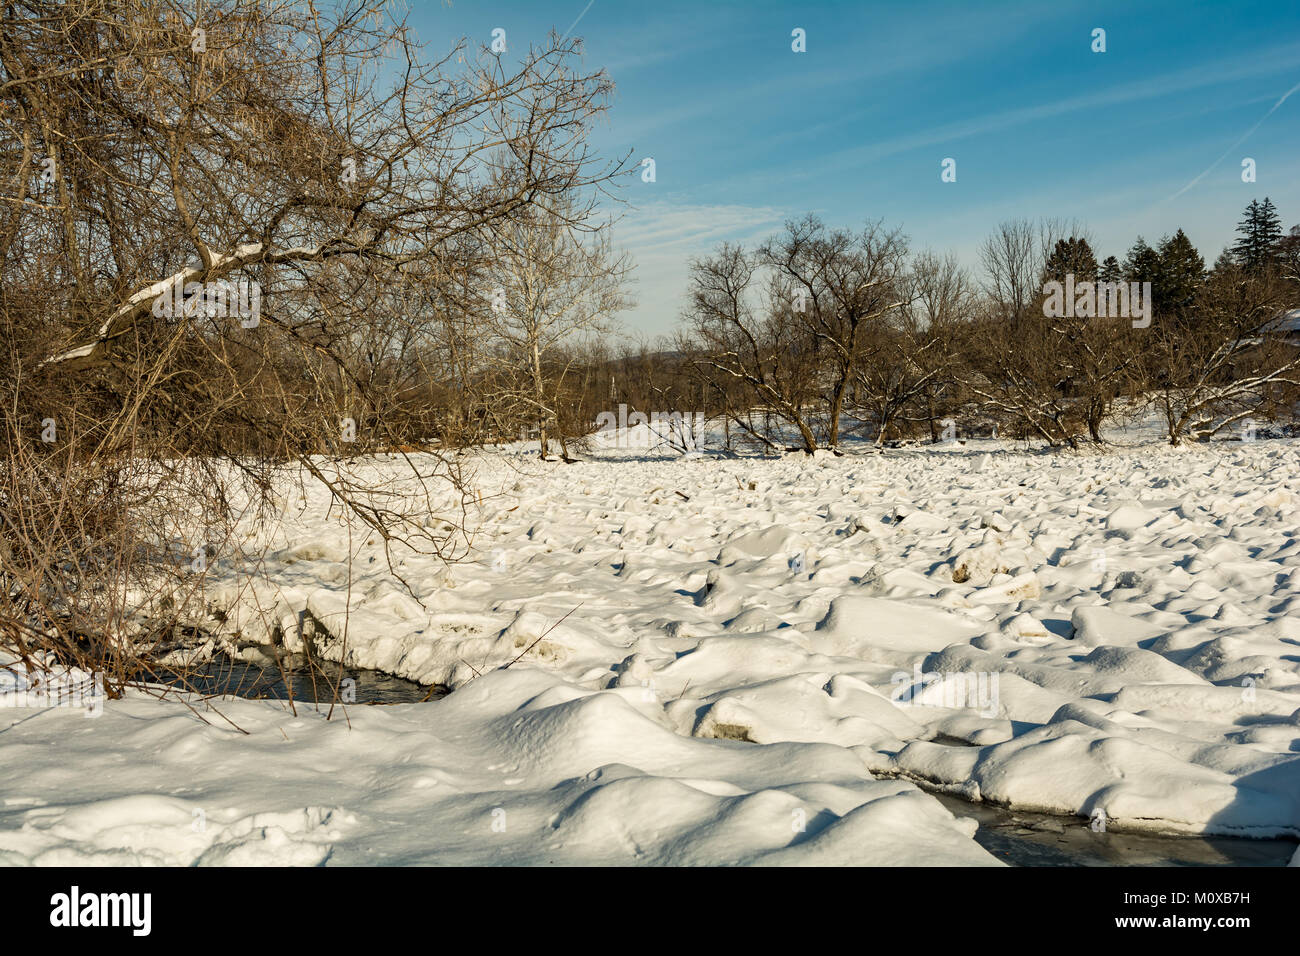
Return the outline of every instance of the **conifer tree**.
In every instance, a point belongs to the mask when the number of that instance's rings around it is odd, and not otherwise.
[[[1252,200],[1236,230],[1241,237],[1233,247],[1233,255],[1237,263],[1253,270],[1277,261],[1282,233],[1281,221],[1276,208],[1266,196],[1264,201]]]
[[[1192,305],[1205,277],[1205,262],[1181,228],[1171,237],[1166,237],[1159,246],[1159,286],[1153,282],[1152,292],[1156,314],[1163,316],[1170,315],[1184,318]]]
[[[1064,281],[1066,274],[1073,274],[1076,282],[1095,281],[1098,271],[1098,266],[1094,255],[1086,239],[1071,237],[1058,240],[1044,266],[1043,275],[1044,280]]]
[[[1153,286],[1159,282],[1161,265],[1159,253],[1148,245],[1140,235],[1127,254],[1123,267],[1124,278],[1129,281],[1151,281]]]

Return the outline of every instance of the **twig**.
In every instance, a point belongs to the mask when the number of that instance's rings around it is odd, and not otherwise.
[[[503,670],[507,669],[512,665],[522,658],[547,636],[547,635],[572,614],[586,602],[581,602],[559,619],[544,632],[522,652],[515,658],[499,669]]]

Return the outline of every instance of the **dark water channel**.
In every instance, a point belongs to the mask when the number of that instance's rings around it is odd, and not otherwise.
[[[211,661],[186,669],[183,673],[162,668],[146,679],[152,684],[162,684],[208,696],[230,696],[254,699],[270,699],[328,703],[335,699],[336,689],[340,700],[353,704],[385,704],[416,703],[437,699],[447,692],[442,688],[432,688],[379,671],[344,667],[336,663],[315,661],[312,665],[300,657],[284,658],[279,662],[255,663],[217,655]]]
[[[954,816],[974,820],[980,827],[974,839],[995,857],[1014,866],[1287,866],[1298,845],[1295,840],[1275,839],[1258,840],[1232,837],[1168,836],[1118,831],[1095,832],[1086,819],[1004,809],[986,804],[976,804],[950,795],[934,794]]]

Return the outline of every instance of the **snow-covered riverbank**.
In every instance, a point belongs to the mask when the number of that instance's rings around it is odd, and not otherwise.
[[[276,543],[250,589],[246,571],[217,563],[210,591],[229,636],[296,643],[304,621],[316,622],[315,646],[350,663],[456,689],[445,700],[392,707],[348,707],[347,721],[272,702],[228,701],[205,723],[183,706],[133,695],[91,720],[71,711],[0,711],[0,856],[12,862],[771,862],[995,864],[962,822],[910,781],[1024,809],[1083,816],[1112,828],[1264,836],[1300,834],[1300,443],[1272,441],[1173,449],[1157,444],[1081,456],[1013,450],[988,442],[859,455],[739,459],[608,449],[575,466],[491,453],[475,460],[474,558],[449,570],[411,553],[394,553],[414,597],[390,573],[378,544],[352,529],[358,560],[347,592],[348,529],[325,517],[324,498],[290,496]],[[508,671],[493,671],[531,647]]]

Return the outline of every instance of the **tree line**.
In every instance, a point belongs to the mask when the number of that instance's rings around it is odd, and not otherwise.
[[[1271,199],[1251,200],[1237,228],[1238,238],[1209,266],[1181,228],[1150,246],[1140,235],[1123,256],[1099,257],[1085,225],[1053,219],[1002,222],[979,246],[979,272],[963,268],[954,254],[912,249],[902,231],[874,221],[858,229],[833,228],[812,214],[786,223],[782,232],[751,250],[727,243],[691,262],[685,305],[675,334],[653,340],[622,335],[604,314],[554,323],[548,349],[528,352],[528,402],[495,402],[501,384],[467,368],[450,393],[475,396],[493,411],[474,422],[431,405],[422,427],[450,445],[529,439],[569,460],[569,443],[591,433],[600,414],[626,405],[643,413],[689,411],[721,423],[727,448],[837,450],[849,441],[892,443],[994,435],[1067,447],[1105,443],[1106,427],[1155,413],[1172,445],[1237,434],[1290,433],[1300,398],[1300,321],[1285,314],[1300,307],[1300,225],[1285,232]],[[1058,290],[1085,290],[1079,308],[1051,308],[1053,282]],[[628,269],[621,260],[609,276],[612,288]],[[680,442],[665,434],[661,451],[680,450]]]
[[[973,276],[950,255],[910,251],[900,233],[875,222],[858,231],[832,228],[813,215],[786,224],[783,234],[749,251],[727,243],[691,264],[690,294],[676,348],[718,412],[763,445],[779,445],[791,434],[802,449],[837,448],[849,433],[880,443],[993,433],[1071,447],[1104,440],[1103,428],[1119,418],[1157,409],[1173,445],[1223,434],[1245,420],[1292,422],[1300,392],[1300,337],[1282,316],[1300,305],[1300,225],[1285,234],[1271,200],[1251,201],[1237,230],[1240,237],[1209,268],[1181,228],[1152,247],[1139,236],[1122,260],[1111,254],[1099,263],[1086,229],[1075,223],[1018,220],[1001,224],[979,247],[982,275]],[[1147,312],[1103,308],[1140,291],[1149,282]],[[1085,289],[1084,298],[1060,308],[1060,289]]]

